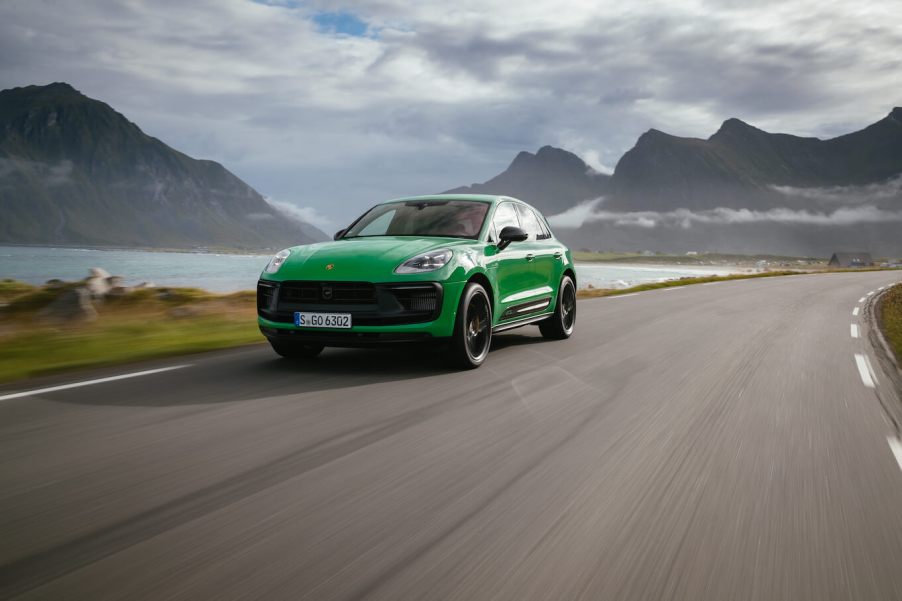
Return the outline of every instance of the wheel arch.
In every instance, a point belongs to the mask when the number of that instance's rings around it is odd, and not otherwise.
[[[468,278],[467,283],[475,282],[480,284],[486,291],[488,295],[493,314],[493,319],[496,308],[495,301],[496,303],[494,288],[491,282],[485,273],[481,272],[475,272]]]
[[[572,279],[575,288],[578,288],[576,275],[575,270],[569,266],[564,269],[562,276],[568,276]]]

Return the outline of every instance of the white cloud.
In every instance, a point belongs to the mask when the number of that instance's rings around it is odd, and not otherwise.
[[[283,214],[310,224],[320,229],[328,230],[334,226],[335,222],[315,208],[298,206],[290,202],[280,201],[270,198],[266,198],[266,201],[277,211]]]
[[[8,158],[0,157],[0,180],[8,177],[17,172],[22,173],[31,178],[35,178],[47,186],[58,186],[71,182],[71,173],[74,166],[71,160],[65,159],[55,163],[47,163],[40,161],[34,161],[22,158]]]
[[[883,117],[898,94],[898,49],[902,44],[902,2],[830,3],[813,0],[759,3],[720,2],[712,0],[651,0],[647,3],[572,1],[563,11],[558,0],[425,2],[378,0],[255,3],[249,0],[133,1],[82,0],[76,10],[60,10],[58,3],[13,0],[0,4],[0,87],[64,81],[120,110],[149,133],[193,156],[218,160],[264,194],[293,198],[338,222],[346,222],[378,200],[483,181],[500,172],[518,151],[558,143],[578,152],[598,171],[607,171],[642,132],[652,126],[678,135],[704,136],[715,131],[722,120],[733,115],[770,130],[819,135],[851,131]],[[370,26],[367,38],[320,32],[310,18],[317,10],[349,12]]]
[[[548,217],[550,226],[568,229],[575,229],[580,227],[589,220],[594,213],[596,207],[603,201],[603,197],[581,203],[562,213]]]
[[[555,227],[573,229],[595,222],[610,222],[617,225],[647,228],[662,227],[673,227],[690,228],[695,224],[713,224],[720,225],[762,223],[803,224],[826,226],[841,226],[873,223],[902,222],[902,210],[886,210],[871,206],[845,207],[823,212],[777,208],[762,211],[745,209],[718,208],[704,211],[694,211],[683,209],[666,212],[645,211],[627,212],[608,211],[597,209],[604,199],[596,199],[549,218],[549,223]]]
[[[813,187],[808,188],[784,186],[772,186],[773,189],[787,196],[800,198],[834,204],[848,204],[871,203],[894,199],[902,199],[902,175],[885,182],[856,186]]]

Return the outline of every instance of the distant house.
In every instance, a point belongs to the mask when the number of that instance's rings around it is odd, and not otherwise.
[[[830,266],[847,267],[861,267],[870,266],[874,264],[870,253],[859,252],[861,253],[834,253],[831,258],[828,265]]]

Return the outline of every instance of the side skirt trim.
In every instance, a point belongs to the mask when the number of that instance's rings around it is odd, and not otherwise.
[[[533,316],[513,322],[501,324],[493,327],[492,330],[495,333],[531,324],[545,319],[554,314],[552,313],[543,313],[545,314]]]

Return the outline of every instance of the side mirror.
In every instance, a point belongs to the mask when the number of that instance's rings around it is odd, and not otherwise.
[[[345,229],[341,229],[334,234],[333,239],[333,240],[337,240],[340,239],[345,232],[346,231]]]
[[[497,246],[499,250],[502,250],[513,242],[520,242],[528,240],[528,234],[521,228],[514,226],[505,226],[499,234],[499,242]]]

